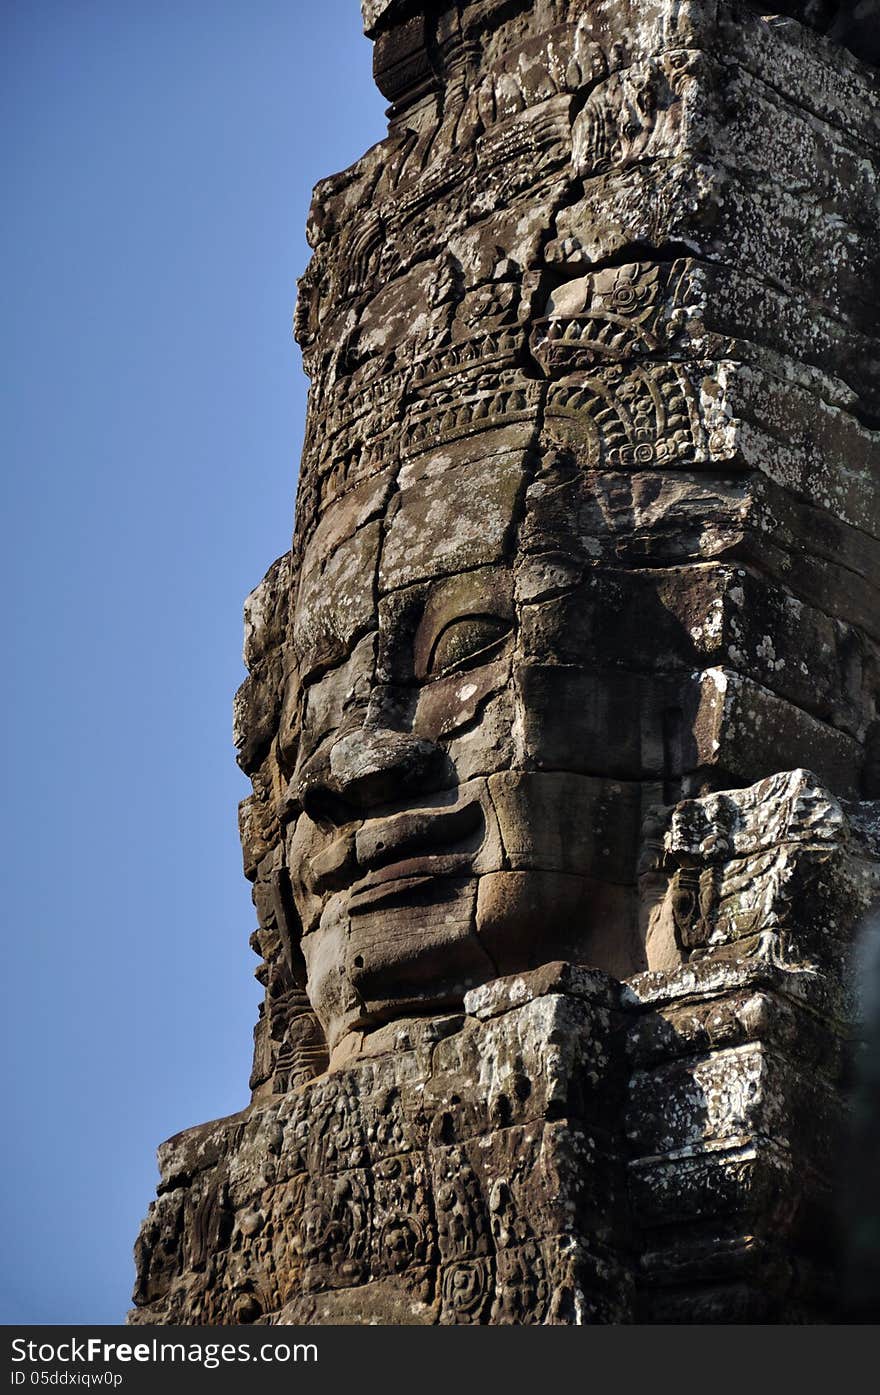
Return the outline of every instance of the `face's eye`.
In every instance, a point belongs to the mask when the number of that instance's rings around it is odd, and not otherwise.
[[[427,667],[428,676],[437,677],[487,661],[500,647],[510,630],[510,622],[491,615],[475,615],[460,618],[448,624],[434,642]]]

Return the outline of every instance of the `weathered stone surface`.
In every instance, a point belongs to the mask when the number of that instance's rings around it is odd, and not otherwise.
[[[140,1237],[136,1321],[497,1323],[822,1321],[836,1314],[835,1198],[852,1030],[851,946],[880,892],[880,346],[880,81],[875,0],[792,0],[774,12],[725,0],[366,0],[376,80],[390,104],[388,137],[314,191],[294,328],[311,384],[292,547],[246,601],[245,680],[235,700],[235,741],[254,793],[240,808],[245,874],[252,880],[262,1005],[247,1110],[166,1144],[160,1193]]]
[[[630,1314],[634,1288],[618,1222],[624,1203],[624,1174],[614,1136],[621,1116],[623,1079],[613,1048],[620,990],[604,976],[557,966],[557,972],[495,983],[492,1005],[483,993],[474,1016],[404,1025],[376,1051],[367,1043],[357,1062],[301,1089],[171,1140],[162,1150],[163,1185],[144,1230],[136,1321],[229,1322],[371,1321],[417,1323],[624,1321]],[[171,1253],[152,1245],[174,1216],[192,1233]]]
[[[749,788],[682,803],[672,812],[662,845],[663,897],[656,899],[656,881],[646,873],[649,972],[631,979],[623,998],[638,1009],[626,1045],[631,1064],[628,1122],[633,1217],[644,1237],[640,1315],[652,1321],[827,1321],[840,1311],[835,1287],[840,1243],[840,1155],[848,1129],[844,1083],[851,1068],[852,950],[860,924],[880,899],[880,823],[876,804],[842,805],[806,771],[792,771]]]
[[[880,895],[880,806],[870,802],[851,806],[832,798],[807,771],[795,771],[775,776],[749,789],[685,802],[676,808],[664,840],[661,861],[665,872],[673,871],[663,902],[658,906],[647,943],[648,962],[673,962],[683,949],[730,957],[738,944],[748,953],[758,944],[780,962],[811,960],[843,978],[855,928]],[[667,942],[671,934],[679,948],[677,954]]]
[[[471,989],[458,1016],[405,1019],[351,1033],[328,1074],[254,1103],[240,1115],[178,1135],[160,1151],[164,1179],[139,1241],[139,1277],[133,1321],[470,1323],[827,1320],[834,1307],[833,1182],[845,1124],[842,1090],[852,1018],[846,951],[865,912],[880,900],[880,818],[876,804],[844,805],[802,770],[692,801],[666,811],[660,870],[666,889],[659,908],[676,942],[671,967],[653,967],[621,989],[613,978],[571,963],[554,963]]]

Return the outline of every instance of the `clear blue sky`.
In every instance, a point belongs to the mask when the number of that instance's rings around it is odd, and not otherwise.
[[[308,260],[303,231],[312,184],[348,164],[384,133],[383,101],[374,87],[355,0],[2,0],[3,394],[6,644],[3,842],[6,878],[2,1222],[0,1321],[116,1323],[130,1306],[133,1240],[156,1182],[155,1146],[180,1128],[239,1109],[245,1103],[258,991],[248,939],[254,920],[237,841],[236,805],[248,790],[230,748],[230,699],[241,678],[241,605],[246,594],[289,543],[306,386],[290,329],[297,278]]]

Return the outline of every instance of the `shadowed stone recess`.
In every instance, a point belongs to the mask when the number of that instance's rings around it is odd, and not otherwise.
[[[245,875],[252,881],[264,1002],[256,1029],[250,1104],[238,1115],[185,1131],[160,1148],[161,1184],[138,1239],[134,1323],[824,1323],[841,1315],[840,1163],[849,1130],[846,1083],[858,1030],[852,948],[880,902],[880,61],[874,0],[795,0],[769,15],[758,5],[637,0],[369,0],[362,9],[389,118],[388,137],[314,191],[294,328],[311,383],[293,542],[245,603],[245,681],[234,702],[237,755],[254,788],[239,810]]]

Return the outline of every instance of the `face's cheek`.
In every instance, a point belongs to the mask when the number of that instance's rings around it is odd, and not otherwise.
[[[285,748],[292,754],[287,763],[289,769],[295,772],[313,757],[319,746],[331,740],[341,727],[357,722],[366,710],[374,684],[375,661],[377,637],[373,631],[359,641],[345,660],[316,680],[303,687],[291,681],[285,694],[282,711],[282,735],[286,735]]]
[[[511,684],[511,660],[507,655],[493,661],[425,684],[418,697],[413,726],[415,735],[443,744],[460,783],[510,767],[513,757],[513,734],[514,700]]]
[[[507,770],[489,777],[488,790],[504,853],[504,867],[480,877],[477,906],[477,934],[501,973],[516,972],[553,959],[573,959],[621,976],[644,966],[638,935],[635,862],[641,814],[641,785],[637,782],[620,782],[563,771]]]
[[[314,892],[313,887],[315,866],[331,841],[305,814],[301,814],[288,829],[286,844],[287,862],[290,870],[292,893],[305,936],[316,930],[319,923],[323,906],[323,898]]]
[[[621,690],[632,685],[631,675],[612,675],[614,683],[577,665],[542,664],[536,663],[519,665],[515,678],[517,691],[523,763],[531,767],[550,769],[572,769],[584,773],[608,773],[638,775],[640,740],[637,706],[633,706],[632,695]]]
[[[448,745],[462,778],[485,773],[488,802],[496,826],[501,858],[486,860],[479,877],[476,919],[477,936],[500,973],[515,973],[553,959],[573,959],[622,976],[643,967],[636,903],[636,864],[643,793],[640,781],[639,702],[617,685],[604,683],[587,657],[573,653],[540,655],[544,663],[513,661],[507,685],[484,700],[479,721],[455,734]],[[472,765],[466,748],[473,740],[477,758]],[[609,773],[620,763],[627,778]]]
[[[636,859],[642,813],[642,787],[639,781],[618,781],[566,771],[507,770],[490,777],[488,786],[509,868],[516,873],[542,870],[617,885],[633,885],[637,874]]]
[[[636,888],[611,884],[578,875],[536,869],[526,872],[503,871],[480,877],[477,908],[477,935],[500,975],[520,972],[557,959],[586,964],[621,978],[645,968],[646,962],[638,931]]]
[[[348,972],[349,946],[349,921],[346,896],[338,895],[330,898],[324,907],[317,928],[302,937],[301,946],[306,965],[311,1004],[325,1032],[330,1050],[334,1049],[341,1037],[363,1018],[362,1004],[352,986]]]

